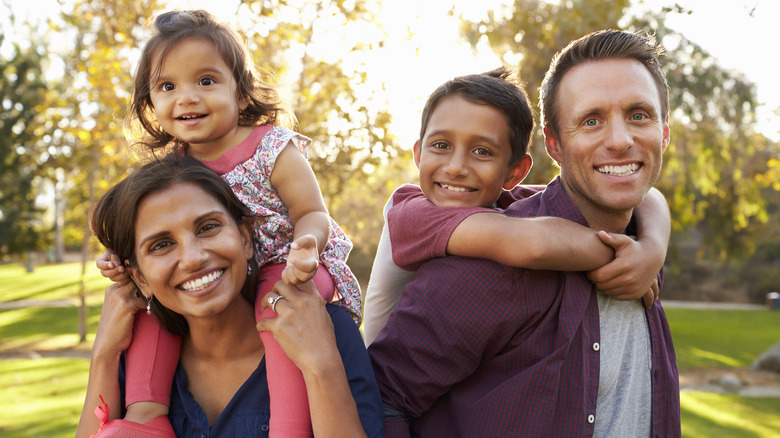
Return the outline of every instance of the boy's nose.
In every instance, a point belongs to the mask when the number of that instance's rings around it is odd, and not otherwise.
[[[464,175],[468,173],[467,158],[463,152],[457,152],[450,155],[444,167],[444,171],[451,176],[460,176]]]

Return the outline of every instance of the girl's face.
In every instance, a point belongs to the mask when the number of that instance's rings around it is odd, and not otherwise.
[[[135,249],[137,268],[133,270],[133,278],[146,296],[154,295],[163,306],[183,315],[189,320],[193,318],[206,318],[218,315],[244,301],[240,294],[247,277],[247,261],[253,254],[252,241],[247,227],[237,225],[220,202],[195,184],[189,183],[179,183],[168,188],[148,195],[139,203],[135,229],[136,236]]]
[[[251,127],[238,127],[239,111],[246,108],[247,102],[237,98],[236,91],[237,85],[231,69],[220,56],[213,42],[204,38],[195,37],[185,39],[172,46],[160,64],[160,53],[153,55],[152,66],[159,66],[159,71],[153,70],[150,79],[150,97],[157,119],[164,130],[179,140],[190,144],[190,154],[201,160],[214,160],[239,143],[251,132]]]

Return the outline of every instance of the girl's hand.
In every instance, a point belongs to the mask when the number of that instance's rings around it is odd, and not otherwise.
[[[287,260],[287,265],[282,274],[282,278],[287,284],[294,285],[298,285],[306,282],[312,279],[317,271],[319,263],[319,254],[316,237],[310,234],[306,234],[294,240],[291,245],[290,253]]]
[[[130,281],[130,277],[116,254],[107,249],[96,261],[96,265],[102,276],[108,278],[114,282],[123,284]]]
[[[325,367],[341,361],[336,345],[336,340],[333,325],[323,300],[312,281],[296,286],[279,281],[270,292],[263,297],[261,301],[263,308],[271,307],[267,299],[279,296],[284,297],[276,301],[275,307],[278,317],[260,320],[257,324],[258,331],[270,331],[288,357],[297,365],[305,375],[309,372],[316,373],[322,370],[318,367]]]
[[[136,286],[132,281],[124,284],[114,283],[106,289],[103,305],[93,348],[93,354],[97,353],[110,355],[119,354],[129,347],[132,336],[132,331],[135,315],[140,310],[145,308],[145,300],[139,296]]]
[[[598,234],[601,241],[615,250],[615,260],[602,267],[588,272],[588,278],[601,290],[606,294],[618,300],[629,300],[638,299],[648,295],[645,305],[649,299],[649,295],[653,294],[653,302],[657,297],[658,288],[657,277],[660,267],[650,266],[645,257],[640,243],[625,235],[608,233],[601,230]],[[656,289],[651,289],[654,284]]]

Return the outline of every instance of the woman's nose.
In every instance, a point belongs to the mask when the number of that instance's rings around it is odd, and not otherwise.
[[[183,270],[197,270],[203,265],[208,258],[208,254],[197,241],[195,241],[185,244],[180,244],[180,265]]]

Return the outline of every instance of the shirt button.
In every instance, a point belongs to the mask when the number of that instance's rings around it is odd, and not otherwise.
[[[269,429],[269,428],[268,424],[262,424],[261,429],[263,432],[267,432]]]
[[[201,438],[207,438],[207,435],[205,434],[201,434]]]
[[[593,415],[589,415],[587,421],[589,422],[587,423],[593,424],[595,421],[595,416]]]
[[[600,349],[600,344],[598,342],[594,342],[596,343],[593,343],[592,347],[594,351],[599,351]]]

